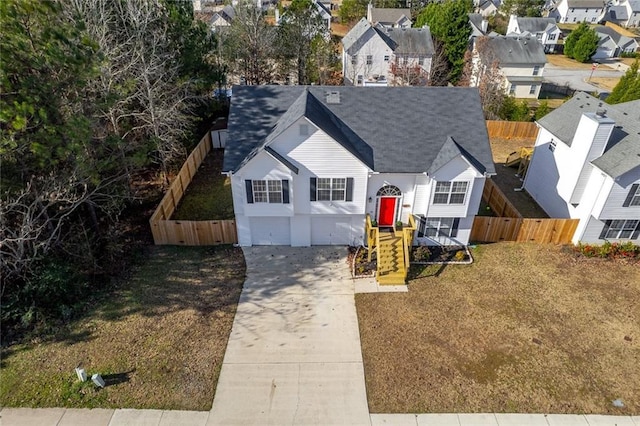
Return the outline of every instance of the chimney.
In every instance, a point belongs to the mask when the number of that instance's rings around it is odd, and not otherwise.
[[[277,6],[275,9],[275,25],[278,26],[279,24],[280,18],[280,14],[279,9]]]
[[[488,20],[484,19],[482,19],[481,24],[481,30],[483,34],[486,34],[488,29]]]
[[[373,24],[372,17],[372,12],[373,6],[371,2],[369,2],[367,8],[367,19],[369,22],[369,23]]]
[[[201,0],[193,0],[193,10],[196,12],[198,12],[202,10],[201,4]]]

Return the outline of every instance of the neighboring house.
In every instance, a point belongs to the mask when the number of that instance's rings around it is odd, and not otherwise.
[[[330,11],[324,3],[317,0],[313,0],[312,2],[317,14],[321,17],[326,26],[327,30],[326,37],[330,37],[331,24],[332,18]],[[281,21],[286,15],[286,9],[282,17],[278,8],[275,8],[275,19],[276,25],[279,25]]]
[[[538,123],[540,128],[531,162],[524,181],[524,188],[551,217],[579,219],[579,223],[572,242],[599,243],[606,241],[634,240],[638,244],[640,232],[640,100],[610,106],[591,96],[579,91],[572,99],[541,119]]]
[[[228,128],[229,136],[224,155],[223,172],[230,176],[238,238],[240,246],[263,245],[359,245],[364,243],[365,223],[367,213],[382,227],[393,227],[398,220],[407,224],[411,215],[419,225],[413,243],[431,245],[467,244],[475,215],[478,210],[486,177],[495,173],[478,91],[472,88],[450,87],[391,87],[371,88],[324,86],[237,86],[233,89]]]
[[[615,58],[619,57],[622,52],[630,53],[637,52],[640,45],[636,39],[619,34],[615,29],[607,26],[598,26],[594,28],[600,39],[596,53],[592,56],[592,60]]]
[[[479,37],[474,44],[473,57],[473,69],[470,84],[472,86],[479,86],[481,79],[487,74],[486,70],[496,62],[503,79],[502,84],[506,93],[517,98],[537,98],[541,89],[542,79],[546,58],[542,44],[532,37],[517,38],[513,37],[501,36],[497,37]],[[478,51],[478,46],[483,46],[482,51]]]
[[[363,17],[345,36],[342,41],[343,49],[342,58],[344,85],[355,85],[359,86],[374,85],[386,86],[388,81],[393,81],[397,73],[393,70],[416,68],[428,78],[431,66],[434,49],[430,31],[428,27],[420,28],[387,28],[379,24],[372,25]]]
[[[606,6],[604,0],[560,0],[555,9],[550,12],[549,16],[554,18],[561,23],[577,23],[581,22],[598,23],[603,19],[606,13]]]
[[[369,2],[367,12],[367,21],[373,25],[379,24],[387,28],[411,28],[412,22],[410,9],[390,8],[377,8],[373,7],[372,3]]]
[[[494,15],[498,12],[499,6],[500,5],[492,0],[481,0],[475,8],[474,11],[484,17],[488,17]]]
[[[636,27],[640,25],[640,0],[613,0],[612,4],[609,8],[605,20],[612,22],[625,27]]]
[[[214,32],[223,27],[229,27],[232,21],[235,16],[235,11],[232,5],[226,5],[221,10],[214,12],[211,19],[209,23],[210,29]]]
[[[482,36],[487,35],[488,27],[488,21],[481,14],[477,13],[469,13],[468,15],[469,19],[469,23],[471,27],[472,31],[470,38],[478,37]]]
[[[543,46],[545,53],[551,53],[555,52],[558,43],[561,36],[561,32],[554,18],[524,17],[518,17],[511,14],[507,29],[507,36],[530,36],[536,38]]]

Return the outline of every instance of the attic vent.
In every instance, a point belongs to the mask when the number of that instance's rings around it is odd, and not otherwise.
[[[338,91],[331,91],[326,93],[326,103],[329,104],[339,104],[341,103],[340,96],[340,92]]]
[[[596,111],[596,115],[599,117],[605,117],[606,111],[606,109],[602,108],[598,108]]]

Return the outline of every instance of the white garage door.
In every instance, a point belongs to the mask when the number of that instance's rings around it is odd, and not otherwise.
[[[313,217],[311,220],[311,245],[348,245],[353,244],[353,239],[351,221],[351,217]]]
[[[290,225],[288,217],[251,217],[251,237],[252,245],[290,245],[291,241],[290,236]]]

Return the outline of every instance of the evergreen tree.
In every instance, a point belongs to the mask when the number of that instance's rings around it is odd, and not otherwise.
[[[429,25],[432,36],[444,44],[444,50],[449,64],[450,70],[448,80],[453,84],[457,83],[463,73],[465,52],[467,51],[471,29],[468,22],[468,13],[472,11],[473,7],[471,0],[447,0],[441,3],[429,3],[418,15],[415,26],[420,27]]]
[[[588,62],[597,49],[599,38],[597,34],[587,23],[583,22],[574,30],[570,34],[565,41],[564,48],[564,54],[568,57],[576,60],[580,62]]]
[[[637,59],[630,67],[615,87],[612,92],[606,100],[607,103],[612,104],[627,102],[640,99],[640,83],[639,62]]]

